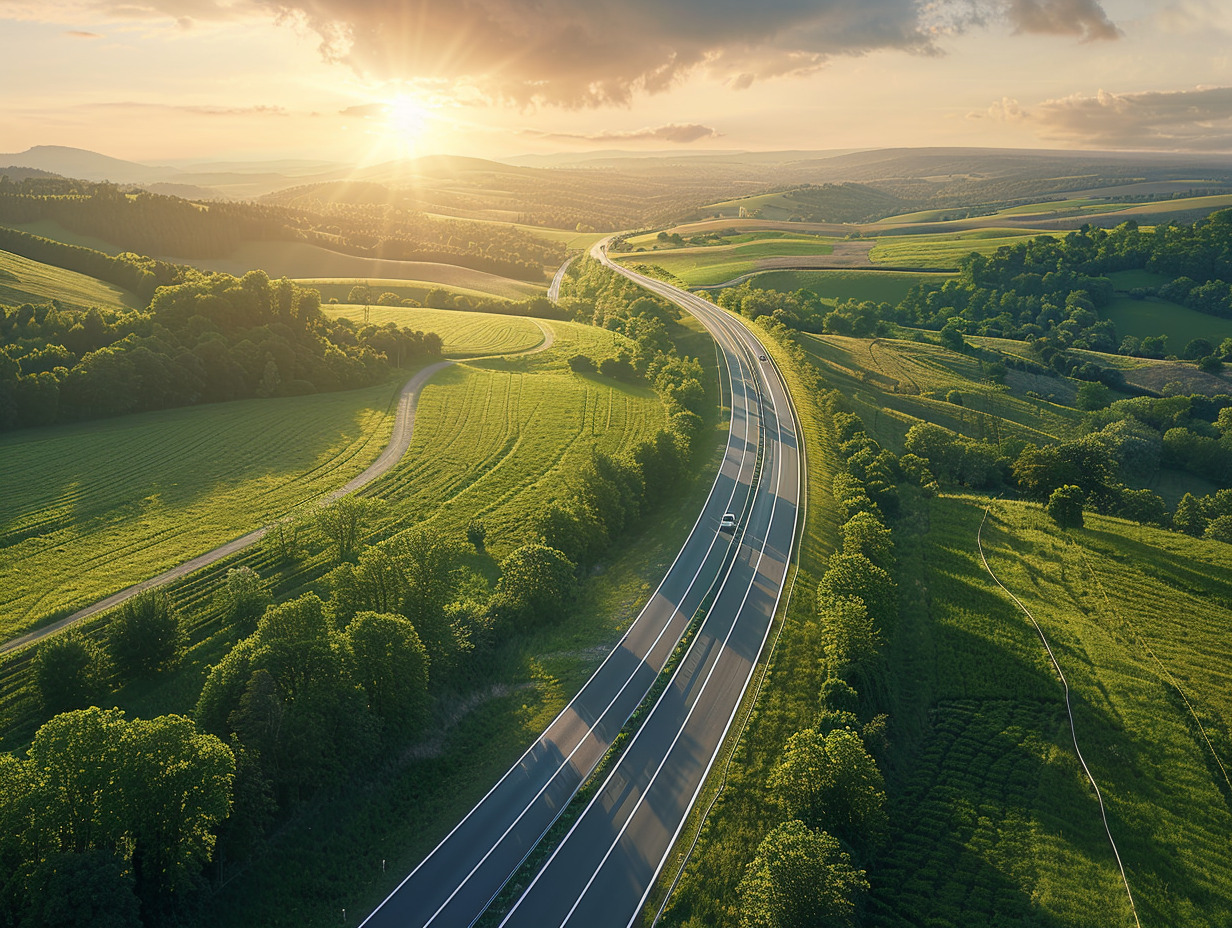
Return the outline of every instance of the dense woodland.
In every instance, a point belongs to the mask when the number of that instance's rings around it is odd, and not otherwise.
[[[121,275],[170,273],[178,282],[157,288],[146,310],[59,310],[53,303],[0,308],[0,430],[118,415],[131,412],[245,398],[294,395],[351,388],[377,382],[420,357],[440,354],[440,337],[386,324],[379,327],[326,318],[320,311],[319,294],[254,270],[240,279],[159,264],[150,272],[135,255],[112,259],[91,250],[50,244],[46,250],[67,253],[80,265],[103,264]]]
[[[386,204],[309,201],[305,207],[222,201],[199,203],[140,190],[59,178],[29,178],[16,183],[0,174],[0,224],[12,225],[50,220],[75,233],[100,239],[127,251],[172,258],[205,258],[226,256],[248,241],[305,242],[364,257],[448,263],[525,280],[542,281],[545,267],[561,264],[565,251],[559,244],[521,232],[510,225],[438,218]]]

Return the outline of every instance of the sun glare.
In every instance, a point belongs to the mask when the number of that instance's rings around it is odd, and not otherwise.
[[[400,95],[387,101],[385,119],[388,130],[402,141],[414,144],[426,132],[429,115],[427,107],[420,101],[408,95]]]

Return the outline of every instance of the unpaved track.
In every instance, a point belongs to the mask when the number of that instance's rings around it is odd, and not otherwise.
[[[53,623],[28,632],[0,645],[0,654],[26,647],[54,634],[88,617],[112,608],[141,593],[179,579],[230,556],[259,541],[268,532],[270,525],[257,529],[187,561],[162,573],[135,584]],[[404,386],[399,396],[397,409],[389,443],[375,461],[360,474],[338,489],[326,494],[319,502],[326,505],[369,484],[393,468],[407,451],[411,442],[418,398],[423,388],[436,373],[460,361],[451,359],[438,362],[416,373]],[[543,334],[543,341],[537,346],[524,352],[463,359],[470,362],[493,358],[537,353],[547,350],[554,344],[554,330],[538,320],[531,319]]]

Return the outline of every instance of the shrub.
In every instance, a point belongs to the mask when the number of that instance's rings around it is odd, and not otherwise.
[[[155,673],[172,668],[178,664],[183,652],[183,641],[179,614],[164,591],[151,591],[135,596],[124,603],[111,624],[108,642],[108,649],[113,665],[123,678],[132,678]]]

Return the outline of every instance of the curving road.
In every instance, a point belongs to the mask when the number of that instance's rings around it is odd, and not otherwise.
[[[577,256],[571,256],[558,268],[548,289],[547,296],[550,301],[554,303],[558,303],[560,298],[560,290],[565,274],[572,263]]]
[[[678,303],[699,318],[719,342],[725,362],[732,413],[727,449],[703,511],[658,589],[618,645],[573,700],[500,781],[362,924],[371,928],[469,927],[477,920],[564,809],[647,693],[703,601],[712,600],[707,616],[670,685],[596,797],[507,919],[519,924],[623,925],[635,917],[709,768],[746,687],[780,595],[794,540],[799,481],[795,426],[784,389],[773,367],[758,360],[762,347],[741,323],[706,301],[616,267],[619,272]],[[725,511],[739,514],[740,526],[733,535],[719,532],[719,522]]]
[[[155,576],[139,582],[57,621],[14,638],[0,645],[0,654],[26,647],[54,634],[88,617],[112,608],[141,593],[179,579],[230,556],[259,541],[268,531],[271,526],[263,526]],[[455,360],[444,360],[424,368],[409,379],[399,394],[394,422],[389,443],[375,461],[360,474],[341,487],[320,498],[320,505],[326,505],[370,483],[393,468],[407,451],[411,441],[418,398],[421,391],[431,377],[441,370],[459,362]],[[531,354],[549,349],[554,343],[554,331],[539,321],[531,319],[543,334],[543,340],[537,347],[515,354]],[[484,358],[466,358],[468,362]]]

